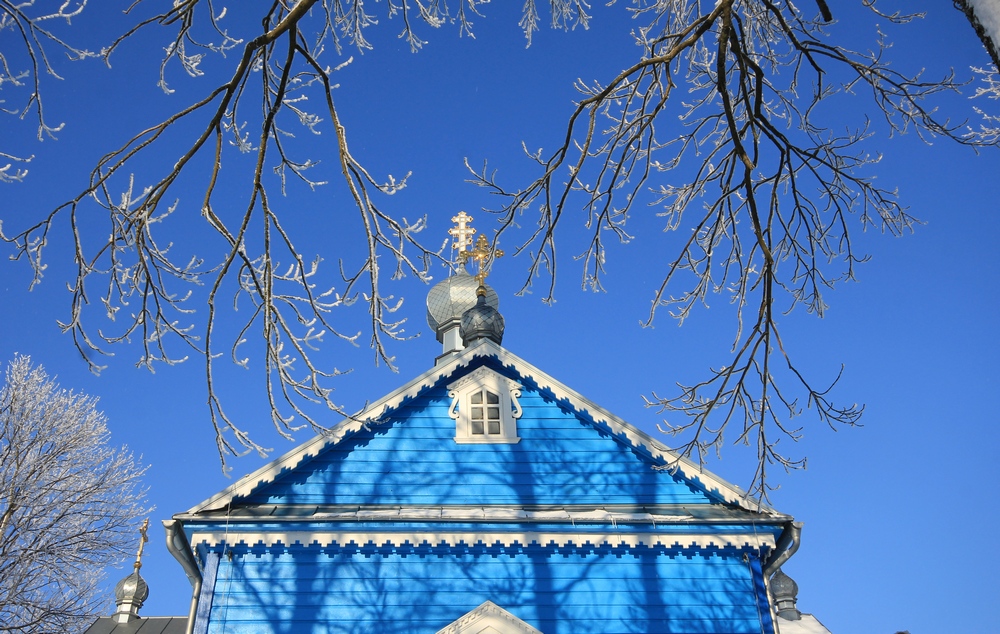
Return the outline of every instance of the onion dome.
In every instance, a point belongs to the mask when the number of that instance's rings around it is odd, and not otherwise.
[[[460,325],[464,313],[477,305],[477,279],[460,267],[458,272],[435,285],[430,291],[427,297],[427,322],[434,331],[439,342],[444,343],[445,332]],[[499,308],[499,300],[497,293],[491,288],[486,286],[485,304],[495,310]]]
[[[481,285],[477,291],[478,298],[475,305],[463,314],[461,320],[460,334],[464,345],[468,346],[477,340],[484,338],[490,339],[499,345],[502,341],[504,330],[504,319],[495,306],[490,305],[487,299],[488,290]]]
[[[117,623],[126,623],[140,618],[139,611],[142,607],[149,594],[149,589],[146,582],[139,573],[144,546],[148,541],[147,532],[149,521],[147,517],[139,530],[141,537],[132,573],[117,583],[115,589],[115,596],[117,609],[112,618]]]
[[[117,623],[127,623],[140,618],[139,611],[142,607],[149,594],[149,587],[136,568],[133,573],[118,582],[115,588],[116,611],[112,618]]]
[[[787,620],[798,620],[802,617],[796,606],[798,587],[797,583],[780,569],[771,577],[770,584],[770,589],[778,615]]]
[[[147,583],[136,570],[116,584],[115,590],[116,604],[121,605],[127,602],[135,606],[136,610],[140,609],[150,593]]]

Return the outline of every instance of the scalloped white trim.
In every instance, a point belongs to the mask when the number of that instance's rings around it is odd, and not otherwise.
[[[209,531],[194,533],[191,538],[192,545],[205,544],[212,547],[225,543],[232,545],[242,543],[249,547],[257,545],[272,546],[317,545],[322,547],[338,544],[386,546],[423,545],[434,547],[440,546],[475,545],[511,547],[535,544],[546,547],[636,547],[640,546],[691,549],[724,548],[775,548],[775,542],[771,534],[737,533],[728,534],[674,533],[645,533],[641,534],[610,532],[519,532],[431,531],[368,532],[350,531],[289,531],[261,532]]]

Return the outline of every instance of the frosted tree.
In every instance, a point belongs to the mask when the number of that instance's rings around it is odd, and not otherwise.
[[[133,544],[138,519],[149,511],[144,504],[145,493],[140,481],[145,469],[126,449],[110,446],[106,420],[96,408],[96,399],[61,389],[40,367],[32,368],[29,357],[20,356],[9,364],[0,397],[0,631],[34,633],[80,631],[105,605],[101,582],[106,565],[124,559]]]
[[[851,276],[860,257],[852,248],[850,225],[900,234],[914,222],[892,192],[870,178],[877,158],[866,143],[876,128],[950,140],[982,150],[998,144],[995,119],[974,128],[937,110],[936,101],[966,87],[956,76],[928,77],[891,66],[888,35],[857,52],[837,42],[825,27],[834,18],[825,0],[798,5],[782,0],[635,0],[621,5],[634,16],[637,60],[614,77],[578,86],[581,94],[557,149],[529,154],[539,172],[529,183],[506,183],[477,161],[471,179],[500,197],[498,233],[529,262],[525,286],[546,279],[551,295],[557,267],[556,228],[562,222],[581,222],[591,230],[589,244],[570,246],[584,263],[584,286],[601,288],[606,240],[629,240],[627,216],[649,208],[666,228],[688,237],[666,267],[648,321],[664,310],[681,320],[712,293],[725,294],[739,310],[732,355],[701,380],[681,385],[676,395],[650,395],[649,403],[682,417],[669,431],[681,434],[678,452],[699,459],[721,447],[725,436],[757,447],[759,467],[750,490],[765,497],[768,467],[794,468],[804,463],[777,450],[776,440],[800,433],[792,419],[807,405],[832,425],[857,423],[861,408],[832,403],[828,386],[815,386],[799,374],[782,342],[774,313],[798,306],[822,315],[827,289]],[[314,348],[325,338],[355,341],[362,335],[339,329],[335,310],[357,300],[367,303],[371,319],[366,333],[379,361],[392,364],[384,342],[401,336],[395,300],[382,292],[383,275],[425,275],[438,253],[417,240],[425,222],[390,214],[390,196],[405,188],[406,177],[377,176],[356,158],[334,99],[335,76],[352,52],[372,47],[365,34],[382,18],[417,52],[428,30],[447,25],[466,35],[485,10],[486,0],[386,0],[276,0],[262,8],[226,7],[212,0],[177,0],[163,11],[142,0],[131,6],[136,25],[99,53],[107,61],[131,40],[168,41],[158,83],[169,93],[169,74],[178,68],[203,86],[198,97],[103,156],[79,195],[27,227],[4,228],[4,236],[41,279],[48,234],[67,225],[74,238],[75,283],[71,286],[71,315],[62,325],[95,370],[101,353],[128,340],[142,342],[141,364],[173,363],[195,353],[205,362],[210,406],[220,457],[266,449],[225,413],[213,381],[221,355],[242,366],[252,362],[244,341],[252,334],[266,342],[261,360],[274,426],[286,438],[303,424],[323,429],[303,405],[311,401],[342,412],[331,396],[334,365],[319,362]],[[336,289],[316,257],[297,248],[295,227],[279,194],[292,179],[316,189],[326,179],[314,177],[319,144],[336,156],[334,175],[351,201],[333,211],[360,219],[363,257],[342,265]],[[223,247],[216,255],[193,254],[160,238],[162,222],[194,198],[202,219],[191,231],[214,236]],[[552,0],[549,21],[554,28],[587,27],[591,5],[579,0]],[[181,128],[196,134],[177,159],[157,170],[139,163]],[[96,201],[108,221],[106,239],[80,230],[81,210]],[[219,182],[228,176],[239,180],[246,201],[239,210],[219,202]],[[845,121],[818,105],[845,100],[858,105],[872,120]],[[220,341],[222,301],[252,307],[236,315],[235,335]],[[896,26],[920,17],[863,3],[874,19]],[[526,1],[520,23],[529,42],[542,21],[535,0]],[[253,158],[253,168],[235,177],[221,168],[241,153]],[[111,322],[98,329],[84,324],[84,314],[97,309]],[[535,228],[526,235],[515,231],[519,223]],[[203,308],[195,317],[192,296]]]

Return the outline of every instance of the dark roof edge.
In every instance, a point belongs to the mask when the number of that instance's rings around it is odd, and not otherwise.
[[[994,42],[987,32],[970,4],[967,0],[954,0],[954,7],[964,13],[986,49],[996,67],[1000,70],[1000,50],[998,50],[1000,43]]]
[[[188,618],[183,616],[160,616],[142,617],[124,624],[116,622],[112,616],[100,617],[85,630],[83,634],[185,634],[187,626]]]
[[[709,523],[734,523],[781,524],[792,521],[792,516],[777,513],[763,514],[737,507],[713,505],[612,504],[554,505],[437,505],[429,506],[407,505],[294,505],[260,504],[205,512],[176,514],[173,519],[188,523],[193,522],[202,523],[222,521],[259,522],[289,521],[294,522],[366,521],[422,520],[446,522],[457,521],[513,522],[528,523],[571,522],[586,515],[603,512],[610,518],[624,520],[631,515],[646,515],[653,518],[671,517],[672,521],[696,524]],[[565,519],[540,514],[564,512]],[[525,515],[515,518],[512,514],[521,512]],[[503,517],[503,512],[509,512],[511,517]],[[434,512],[440,513],[440,517],[431,517]]]

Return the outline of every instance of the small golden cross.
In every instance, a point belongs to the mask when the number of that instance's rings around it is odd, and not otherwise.
[[[148,542],[147,532],[149,524],[149,519],[146,518],[139,530],[141,537],[135,563],[134,564],[134,570],[137,571],[141,568],[141,557],[143,553],[145,543]]]
[[[485,286],[485,280],[489,273],[486,266],[487,262],[495,258],[502,257],[505,253],[499,249],[491,250],[487,239],[484,234],[480,234],[475,247],[471,252],[460,252],[459,257],[460,261],[463,265],[467,260],[472,259],[478,266],[478,272],[475,278],[478,282],[480,286]]]

